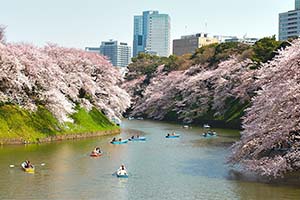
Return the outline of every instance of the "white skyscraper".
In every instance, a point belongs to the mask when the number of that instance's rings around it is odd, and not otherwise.
[[[101,43],[100,50],[100,54],[101,54],[108,57],[108,58],[114,66],[121,67],[127,67],[130,62],[131,53],[131,49],[127,44],[127,43],[111,40],[109,41],[105,41]]]

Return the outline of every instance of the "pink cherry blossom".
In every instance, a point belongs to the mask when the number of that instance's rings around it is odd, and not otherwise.
[[[196,119],[204,115],[211,110],[217,115],[222,115],[226,109],[226,100],[229,98],[237,99],[242,103],[250,101],[251,95],[256,88],[254,85],[255,70],[252,70],[248,67],[253,63],[249,60],[241,61],[237,58],[233,57],[228,60],[221,63],[214,67],[210,67],[206,65],[196,65],[184,71],[173,71],[169,73],[163,71],[163,66],[159,67],[148,85],[139,80],[145,80],[145,76],[124,83],[123,86],[130,94],[134,96],[132,110],[130,114],[134,116],[143,116],[149,118],[160,120],[167,118],[168,113],[172,112],[176,114],[177,118],[185,122],[192,122]]]
[[[235,164],[240,164],[245,169],[253,171],[261,175],[278,177],[282,176],[286,173],[296,171],[300,169],[300,93],[300,41],[296,41],[289,47],[280,51],[278,56],[268,63],[265,64],[258,72],[258,79],[255,83],[261,87],[256,96],[252,98],[252,106],[248,109],[244,118],[242,135],[240,141],[233,145],[230,161]]]
[[[102,56],[76,49],[59,47],[59,46],[51,44],[41,48],[26,44],[0,44],[0,65],[1,69],[0,78],[0,101],[5,102],[9,101],[28,109],[34,110],[38,104],[44,104],[61,122],[72,121],[68,116],[75,112],[75,106],[77,102],[83,107],[88,110],[95,107],[104,112],[110,118],[120,118],[130,104],[130,97],[125,90],[121,89],[118,85],[122,80],[120,72],[115,68]]]

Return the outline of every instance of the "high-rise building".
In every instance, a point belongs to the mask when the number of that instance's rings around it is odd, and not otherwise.
[[[300,0],[295,0],[295,10],[299,10],[300,8]]]
[[[177,55],[181,55],[190,53],[194,53],[196,49],[201,47],[204,46],[215,43],[219,43],[219,41],[217,38],[209,37],[208,34],[204,33],[198,33],[194,35],[191,35],[183,36],[179,39],[177,39],[173,40],[173,54]]]
[[[295,10],[293,10],[279,14],[279,40],[286,40],[293,37],[299,37],[300,35],[300,0],[295,0]]]
[[[133,50],[133,54],[134,58],[139,52],[144,52],[144,44],[143,39],[144,41],[143,30],[143,16],[134,16],[134,33]]]
[[[109,41],[105,41],[101,43],[100,50],[100,54],[101,54],[108,57],[108,58],[111,62],[113,66],[122,67],[127,67],[130,62],[131,54],[131,48],[125,43],[111,40]]]
[[[93,53],[97,53],[106,56],[112,64],[113,66],[122,67],[127,67],[128,65],[131,61],[131,49],[127,44],[127,43],[120,42],[120,44],[118,41],[110,40],[111,41],[103,42],[102,42],[100,47],[87,47],[86,46],[85,51]]]
[[[170,56],[170,18],[168,14],[161,14],[157,11],[144,11],[142,16],[134,16],[134,30],[133,53],[134,58],[138,53],[142,52],[156,55],[161,56]]]

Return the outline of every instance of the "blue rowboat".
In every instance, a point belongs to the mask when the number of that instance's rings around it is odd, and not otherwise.
[[[216,137],[218,135],[216,133],[212,134],[207,134],[203,133],[202,136],[203,137],[207,138]]]
[[[126,174],[120,175],[122,174],[117,174],[117,177],[120,178],[128,178],[128,175]]]
[[[146,137],[140,137],[136,138],[130,138],[127,140],[132,141],[146,141]]]
[[[179,138],[180,136],[180,134],[176,134],[174,135],[170,135],[164,136],[167,138]]]
[[[116,172],[116,176],[119,178],[128,178],[128,174],[126,170],[119,170]]]
[[[114,141],[110,143],[112,144],[124,144],[128,142],[128,140],[123,140],[121,141]]]

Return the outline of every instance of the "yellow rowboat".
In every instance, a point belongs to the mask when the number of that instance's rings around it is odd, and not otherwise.
[[[28,168],[24,167],[26,166],[26,164],[24,161],[21,165],[22,168],[25,172],[30,173],[34,173],[35,171],[35,167],[34,166],[31,168],[32,167]]]

